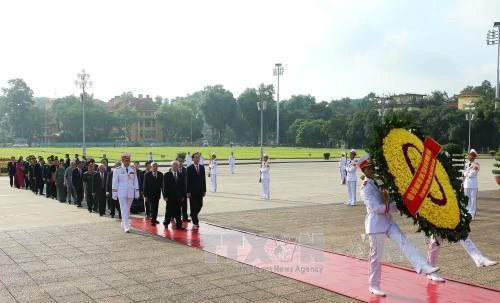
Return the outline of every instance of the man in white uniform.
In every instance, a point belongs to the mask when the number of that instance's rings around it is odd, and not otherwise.
[[[387,237],[397,244],[402,252],[409,261],[417,273],[430,274],[439,270],[439,268],[429,265],[419,253],[416,247],[408,241],[406,234],[402,232],[397,224],[392,219],[390,212],[398,211],[395,203],[390,203],[388,189],[380,189],[374,179],[375,174],[372,162],[368,154],[360,158],[359,165],[366,177],[361,188],[361,195],[367,210],[367,214],[365,218],[365,232],[369,235],[370,245],[369,276],[369,291],[378,296],[386,296],[380,287],[381,277],[381,265],[385,238]]]
[[[261,163],[260,172],[261,174],[260,179],[262,184],[263,192],[263,199],[268,200],[269,200],[270,192],[269,183],[270,185],[270,173],[269,158],[267,154],[263,154],[263,160]]]
[[[234,174],[235,162],[235,160],[233,152],[231,152],[231,154],[229,158],[228,165],[229,163],[230,173],[233,174]]]
[[[347,159],[345,153],[342,153],[342,155],[339,162],[340,176],[340,183],[343,185],[347,184],[346,183],[346,177],[347,171],[346,173]]]
[[[345,204],[350,206],[354,206],[356,202],[356,190],[357,174],[356,174],[358,159],[355,159],[356,154],[356,150],[352,149],[350,153],[350,158],[351,159],[347,160],[346,169],[347,176],[346,177],[348,194],[348,198],[346,203]]]
[[[464,178],[463,183],[464,193],[468,198],[468,203],[467,208],[472,217],[472,220],[474,220],[476,215],[478,186],[477,175],[480,169],[479,162],[475,161],[477,157],[477,153],[475,149],[471,149],[468,154],[469,163],[465,167],[463,174]]]
[[[130,210],[133,199],[139,197],[139,187],[137,174],[135,168],[129,164],[131,155],[128,153],[121,154],[122,166],[115,169],[112,182],[112,197],[114,200],[118,199],[120,205],[120,209],[122,221],[121,225],[125,232],[129,233],[130,227],[129,222]]]
[[[214,152],[211,157],[211,159],[209,163],[209,175],[211,182],[211,192],[216,192],[217,190],[217,166],[216,155]]]

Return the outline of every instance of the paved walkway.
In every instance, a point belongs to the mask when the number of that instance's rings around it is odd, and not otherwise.
[[[352,302],[353,300],[316,287],[267,272],[254,273],[245,266],[225,258],[214,264],[206,262],[206,253],[165,240],[145,236],[137,233],[127,234],[120,231],[119,222],[108,217],[102,218],[85,210],[33,195],[29,192],[8,188],[8,178],[2,177],[0,183],[0,302],[246,302],[250,301],[269,302]],[[254,232],[269,234],[286,239],[298,240],[300,234],[323,233],[326,248],[366,258],[367,241],[362,239],[364,208],[360,206],[350,208],[341,204],[345,196],[345,187],[338,184],[337,163],[312,163],[272,164],[271,201],[261,200],[257,165],[237,165],[235,175],[227,174],[227,167],[221,167],[219,176],[219,192],[208,194],[201,215],[202,220],[227,225]],[[479,187],[490,192],[482,192],[479,204],[478,220],[473,223],[471,236],[485,254],[493,259],[500,260],[500,243],[497,231],[500,230],[500,198],[487,162],[483,159]],[[476,269],[458,244],[445,244],[441,260],[444,275],[496,288],[500,288],[500,266]],[[386,260],[408,266],[397,252],[388,250]],[[397,217],[406,231],[415,232],[409,220]],[[412,234],[412,240],[422,239],[420,234]]]

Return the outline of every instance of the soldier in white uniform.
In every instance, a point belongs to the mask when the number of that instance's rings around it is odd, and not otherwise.
[[[356,154],[356,150],[352,149],[350,153],[350,158],[351,159],[347,160],[346,169],[347,176],[346,176],[348,196],[347,201],[345,204],[350,206],[354,206],[356,202],[356,190],[357,174],[356,174],[358,159],[355,159]]]
[[[217,166],[216,155],[214,152],[211,157],[211,159],[209,163],[209,175],[211,182],[211,192],[216,192],[217,190]]]
[[[235,162],[235,160],[233,152],[231,152],[231,154],[229,158],[228,165],[229,163],[230,173],[233,174],[234,174]]]
[[[381,265],[385,238],[387,237],[397,244],[402,252],[409,261],[417,273],[430,274],[439,270],[439,268],[429,265],[419,253],[416,247],[408,241],[406,234],[402,232],[397,224],[392,219],[390,212],[394,212],[398,209],[394,203],[390,203],[388,189],[380,189],[374,179],[375,175],[372,162],[368,154],[360,158],[359,165],[366,177],[361,188],[361,195],[367,210],[367,214],[365,218],[365,232],[369,235],[370,245],[369,276],[369,291],[378,296],[386,296],[380,287],[381,277]]]
[[[340,182],[342,185],[346,184],[346,179],[347,171],[346,173],[347,159],[345,153],[342,153],[342,155],[339,162],[340,176]]]
[[[472,217],[472,220],[474,220],[476,215],[478,186],[477,175],[480,169],[479,163],[476,161],[477,153],[475,149],[471,149],[468,154],[469,163],[465,167],[463,174],[464,178],[463,183],[464,193],[468,198],[468,203],[467,208]]]
[[[129,233],[130,227],[129,222],[130,210],[133,199],[139,197],[139,190],[138,177],[135,168],[129,164],[131,155],[128,153],[121,154],[122,166],[115,169],[112,182],[112,197],[114,200],[118,199],[120,205],[120,209],[122,221],[121,225],[125,232]]]
[[[496,265],[498,262],[491,260],[483,255],[474,243],[468,238],[465,240],[459,240],[460,244],[473,260],[477,267],[484,267]],[[427,261],[430,265],[435,266],[437,265],[442,239],[437,237],[431,236],[428,247],[428,257]],[[439,282],[443,282],[445,281],[442,277],[435,273],[427,274],[428,279]]]
[[[192,162],[192,157],[189,151],[186,156],[186,163],[187,167],[191,165],[193,161]]]
[[[270,185],[270,173],[269,158],[267,154],[263,154],[263,161],[261,162],[260,173],[260,179],[262,184],[263,192],[263,199],[268,200],[269,200],[270,192],[269,183]]]
[[[199,164],[202,165],[204,165],[204,160],[205,160],[201,153],[200,154],[200,160]]]

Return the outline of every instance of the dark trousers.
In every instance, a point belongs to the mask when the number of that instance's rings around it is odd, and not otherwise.
[[[14,175],[9,174],[9,182],[11,187],[13,187],[15,183],[14,180],[15,179]]]
[[[41,195],[43,194],[44,184],[45,186],[43,179],[36,179],[37,189],[38,194]]]
[[[81,187],[75,187],[76,195],[77,196],[76,205],[80,206],[82,205],[83,195],[83,188]]]
[[[91,195],[86,195],[86,199],[87,207],[89,211],[90,212],[97,210],[97,199],[95,198],[90,194]]]
[[[115,200],[110,197],[108,197],[107,200],[108,204],[108,208],[110,211],[111,218],[115,216],[115,210],[119,211],[118,212],[119,217],[121,218],[120,206],[118,200]]]
[[[30,187],[33,193],[37,193],[37,189],[38,191],[36,184],[36,180],[33,178],[31,178],[30,181]]]
[[[145,215],[148,217],[152,217],[151,210],[151,203],[149,199],[145,200]],[[156,215],[158,211],[158,205],[156,209]]]
[[[188,219],[187,204],[187,199],[183,199],[180,204],[181,208],[182,219],[186,220]]]
[[[200,212],[202,208],[203,204],[203,197],[195,197],[191,196],[190,201],[190,206],[192,223],[195,225],[198,225],[199,223],[198,215]]]
[[[25,190],[27,190],[32,187],[30,179],[27,177],[25,177]]]
[[[159,197],[154,197],[150,199],[148,197],[146,204],[146,206],[149,202],[150,206],[150,213],[151,219],[152,221],[156,220],[158,215],[159,201]],[[147,213],[147,210],[146,211]]]
[[[175,219],[176,225],[178,227],[182,227],[181,213],[180,208],[180,202],[182,201],[176,200],[170,200],[170,198],[167,202],[165,214],[164,225],[168,225],[169,224],[171,219]]]
[[[105,193],[96,196],[98,206],[99,214],[102,215],[100,216],[105,215],[106,209],[106,197]]]

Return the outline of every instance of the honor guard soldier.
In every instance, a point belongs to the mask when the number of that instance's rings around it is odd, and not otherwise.
[[[269,158],[267,154],[264,154],[260,169],[260,180],[262,184],[263,192],[263,199],[268,200],[269,200],[270,192],[270,171]]]
[[[434,267],[426,263],[425,259],[420,255],[416,247],[408,241],[407,235],[402,232],[397,224],[392,219],[390,212],[394,212],[398,210],[395,204],[390,202],[389,194],[387,189],[381,189],[374,179],[375,175],[373,163],[367,153],[359,161],[359,166],[366,177],[361,188],[361,196],[366,207],[367,211],[365,219],[365,231],[367,235],[368,233],[370,244],[369,275],[369,291],[378,296],[386,296],[380,287],[381,277],[381,265],[385,238],[387,237],[397,244],[399,248],[411,264],[417,273],[430,274],[439,270],[439,267]]]
[[[231,154],[229,158],[228,165],[229,163],[230,173],[233,174],[234,174],[235,162],[235,158],[233,152],[231,152]]]
[[[350,206],[354,206],[356,202],[356,190],[357,174],[356,174],[358,159],[355,159],[356,154],[356,150],[352,149],[350,153],[350,158],[351,159],[347,160],[346,167],[346,177],[348,194],[348,198],[346,203],[345,204]]]
[[[480,169],[480,164],[476,161],[477,155],[476,149],[471,149],[468,154],[468,158],[469,162],[465,167],[463,174],[464,178],[463,183],[464,193],[468,198],[468,203],[467,208],[472,217],[472,220],[474,220],[476,215],[477,201],[478,184],[477,175]]]
[[[217,154],[213,153],[209,162],[209,175],[211,182],[211,192],[216,192],[217,190],[217,164],[216,155]]]
[[[346,154],[344,153],[342,153],[342,155],[339,161],[340,177],[340,183],[343,185],[347,184],[346,183],[346,176],[347,174],[346,169],[347,161]]]
[[[137,175],[135,168],[129,164],[131,156],[128,152],[121,155],[122,162],[122,166],[115,169],[112,182],[112,199],[119,201],[122,220],[121,224],[124,231],[128,233],[130,229],[129,220],[131,206],[134,199],[139,197],[139,187]]]

